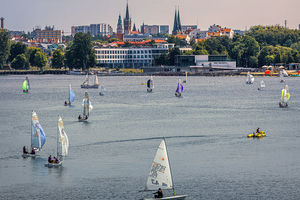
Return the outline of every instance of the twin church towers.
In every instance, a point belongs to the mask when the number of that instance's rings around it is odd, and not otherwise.
[[[133,30],[131,28],[132,21],[130,16],[129,13],[128,2],[127,0],[126,13],[125,17],[123,21],[124,26],[124,30],[122,24],[122,19],[120,13],[119,16],[117,26],[117,34],[122,34],[127,35],[131,34],[131,31],[136,31],[136,28],[134,23]],[[173,28],[172,34],[175,35],[180,34],[182,31],[182,29],[180,17],[179,8],[177,9],[175,9],[175,14]]]

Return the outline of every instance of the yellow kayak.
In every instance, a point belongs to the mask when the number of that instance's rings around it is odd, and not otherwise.
[[[252,138],[256,137],[259,138],[267,136],[265,135],[267,134],[263,131],[260,131],[260,133],[252,133],[248,134],[247,138],[248,136],[248,138]]]

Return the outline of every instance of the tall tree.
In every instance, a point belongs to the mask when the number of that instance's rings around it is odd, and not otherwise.
[[[57,49],[53,52],[53,56],[51,62],[52,60],[51,64],[52,62],[52,67],[56,68],[60,68],[64,67],[64,58],[65,60],[64,53],[61,51],[63,50]]]
[[[46,54],[40,51],[37,51],[35,54],[34,61],[37,67],[39,67],[42,72],[43,70],[43,66],[44,68],[47,64],[48,60],[46,55],[44,55]]]
[[[0,69],[2,69],[7,60],[9,56],[10,50],[10,46],[9,33],[8,31],[4,29],[5,30],[0,30]]]
[[[169,53],[168,57],[169,63],[169,65],[175,65],[175,59],[176,55],[180,55],[180,51],[179,48],[175,47],[176,48],[172,48]]]
[[[89,67],[94,67],[96,63],[96,57],[91,40],[91,38],[90,34],[80,33],[76,33],[73,42],[70,47],[67,48],[66,53],[66,63],[68,67],[73,68],[80,68],[84,70],[91,68]]]
[[[8,59],[9,62],[12,62],[14,58],[15,58],[20,54],[25,54],[27,46],[24,43],[20,42],[13,42],[11,45],[10,51],[10,55]]]
[[[25,54],[20,54],[16,56],[11,63],[11,67],[15,69],[24,69],[29,67],[29,65],[26,58]]]

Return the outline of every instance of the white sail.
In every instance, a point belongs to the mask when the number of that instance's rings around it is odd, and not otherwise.
[[[58,124],[58,133],[57,146],[58,144],[57,151],[57,156],[66,156],[68,155],[69,143],[68,137],[65,131],[64,130],[63,122],[61,117],[59,115]]]
[[[85,96],[82,103],[83,109],[83,115],[85,116],[89,116],[89,112],[93,109],[93,107],[90,100],[89,99],[88,93],[86,91]]]
[[[83,85],[89,85],[89,80],[88,73],[87,73],[85,78],[85,82],[84,80]]]
[[[263,88],[265,88],[265,84],[263,80],[260,82],[260,87]]]
[[[286,70],[284,69],[283,68],[282,73],[284,77],[288,77],[288,74]]]
[[[158,188],[165,189],[172,189],[173,187],[173,183],[172,179],[170,166],[166,147],[165,140],[163,139],[160,144],[157,151],[147,179],[146,188],[148,190],[157,190]]]
[[[97,75],[95,75],[95,81],[94,85],[99,85],[99,83]]]
[[[289,99],[290,99],[290,95],[288,87],[288,86],[287,84],[283,90],[282,88],[281,98],[281,102],[284,103],[288,103]]]
[[[45,134],[42,127],[39,122],[38,117],[36,113],[37,112],[32,111],[32,120],[31,137],[31,148],[38,149],[40,150],[43,146],[45,144],[46,138]]]

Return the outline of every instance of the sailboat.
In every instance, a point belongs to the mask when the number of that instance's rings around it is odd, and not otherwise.
[[[259,86],[258,90],[263,90],[261,89],[265,88],[265,84],[263,80],[261,80],[260,84],[260,88]]]
[[[151,74],[149,81],[148,79],[147,84],[147,92],[152,92],[154,88],[153,78]]]
[[[254,82],[254,76],[250,74],[250,72],[247,73],[247,78],[246,83],[249,84],[253,84]]]
[[[282,69],[279,73],[280,81],[282,83],[286,81],[283,79],[283,73]]]
[[[279,103],[279,107],[288,107],[288,102],[290,98],[290,92],[289,94],[288,84],[287,86],[286,84],[284,89],[282,89],[280,102]]]
[[[71,103],[74,102],[75,98],[75,94],[71,87],[71,83],[69,86],[69,96],[68,101],[69,102],[65,101],[65,106],[69,106],[67,105],[71,106]]]
[[[183,86],[181,82],[181,78],[180,80],[179,78],[177,88],[175,94],[176,97],[181,97],[182,95],[181,94],[183,91]]]
[[[61,117],[59,115],[58,117],[58,123],[57,140],[57,157],[59,161],[58,163],[52,162],[51,163],[49,162],[45,164],[45,166],[50,168],[51,167],[57,167],[62,166],[63,161],[63,157],[67,156],[68,155],[69,143],[68,137],[65,131],[64,130],[63,122]]]
[[[85,96],[82,102],[83,110],[83,114],[82,118],[81,115],[79,115],[78,120],[81,121],[87,121],[87,120],[89,116],[89,114],[93,107],[90,100],[89,99],[88,93],[86,92],[85,91]]]
[[[22,85],[22,89],[24,93],[28,93],[29,89],[30,89],[30,85],[28,77],[25,77],[27,78],[23,81]]]
[[[185,81],[184,79],[183,83],[187,83],[187,76],[188,72],[185,72]]]
[[[104,94],[106,90],[103,85],[100,86],[100,90],[99,94],[100,96],[104,96]]]
[[[167,199],[172,199],[181,200],[185,199],[188,195],[175,195],[175,189],[173,184],[173,180],[171,171],[170,162],[169,162],[167,149],[165,139],[163,139],[160,144],[158,148],[152,165],[147,179],[145,191],[151,191],[156,190],[160,188],[163,190],[173,190],[173,196],[160,198],[158,198],[164,200]],[[143,200],[153,200],[156,198],[146,198]]]
[[[36,113],[37,112],[32,111],[31,129],[31,149],[35,151],[34,152],[40,151],[44,145],[46,141],[46,137],[42,127],[39,122],[38,117]],[[24,153],[24,151],[22,156],[25,158],[28,157],[35,157],[38,155],[36,154],[28,153]]]
[[[85,88],[87,89],[91,88],[98,89],[99,85],[99,83],[97,75],[95,75],[94,81],[94,85],[89,85],[89,77],[87,72],[85,80],[81,86],[81,88]]]

